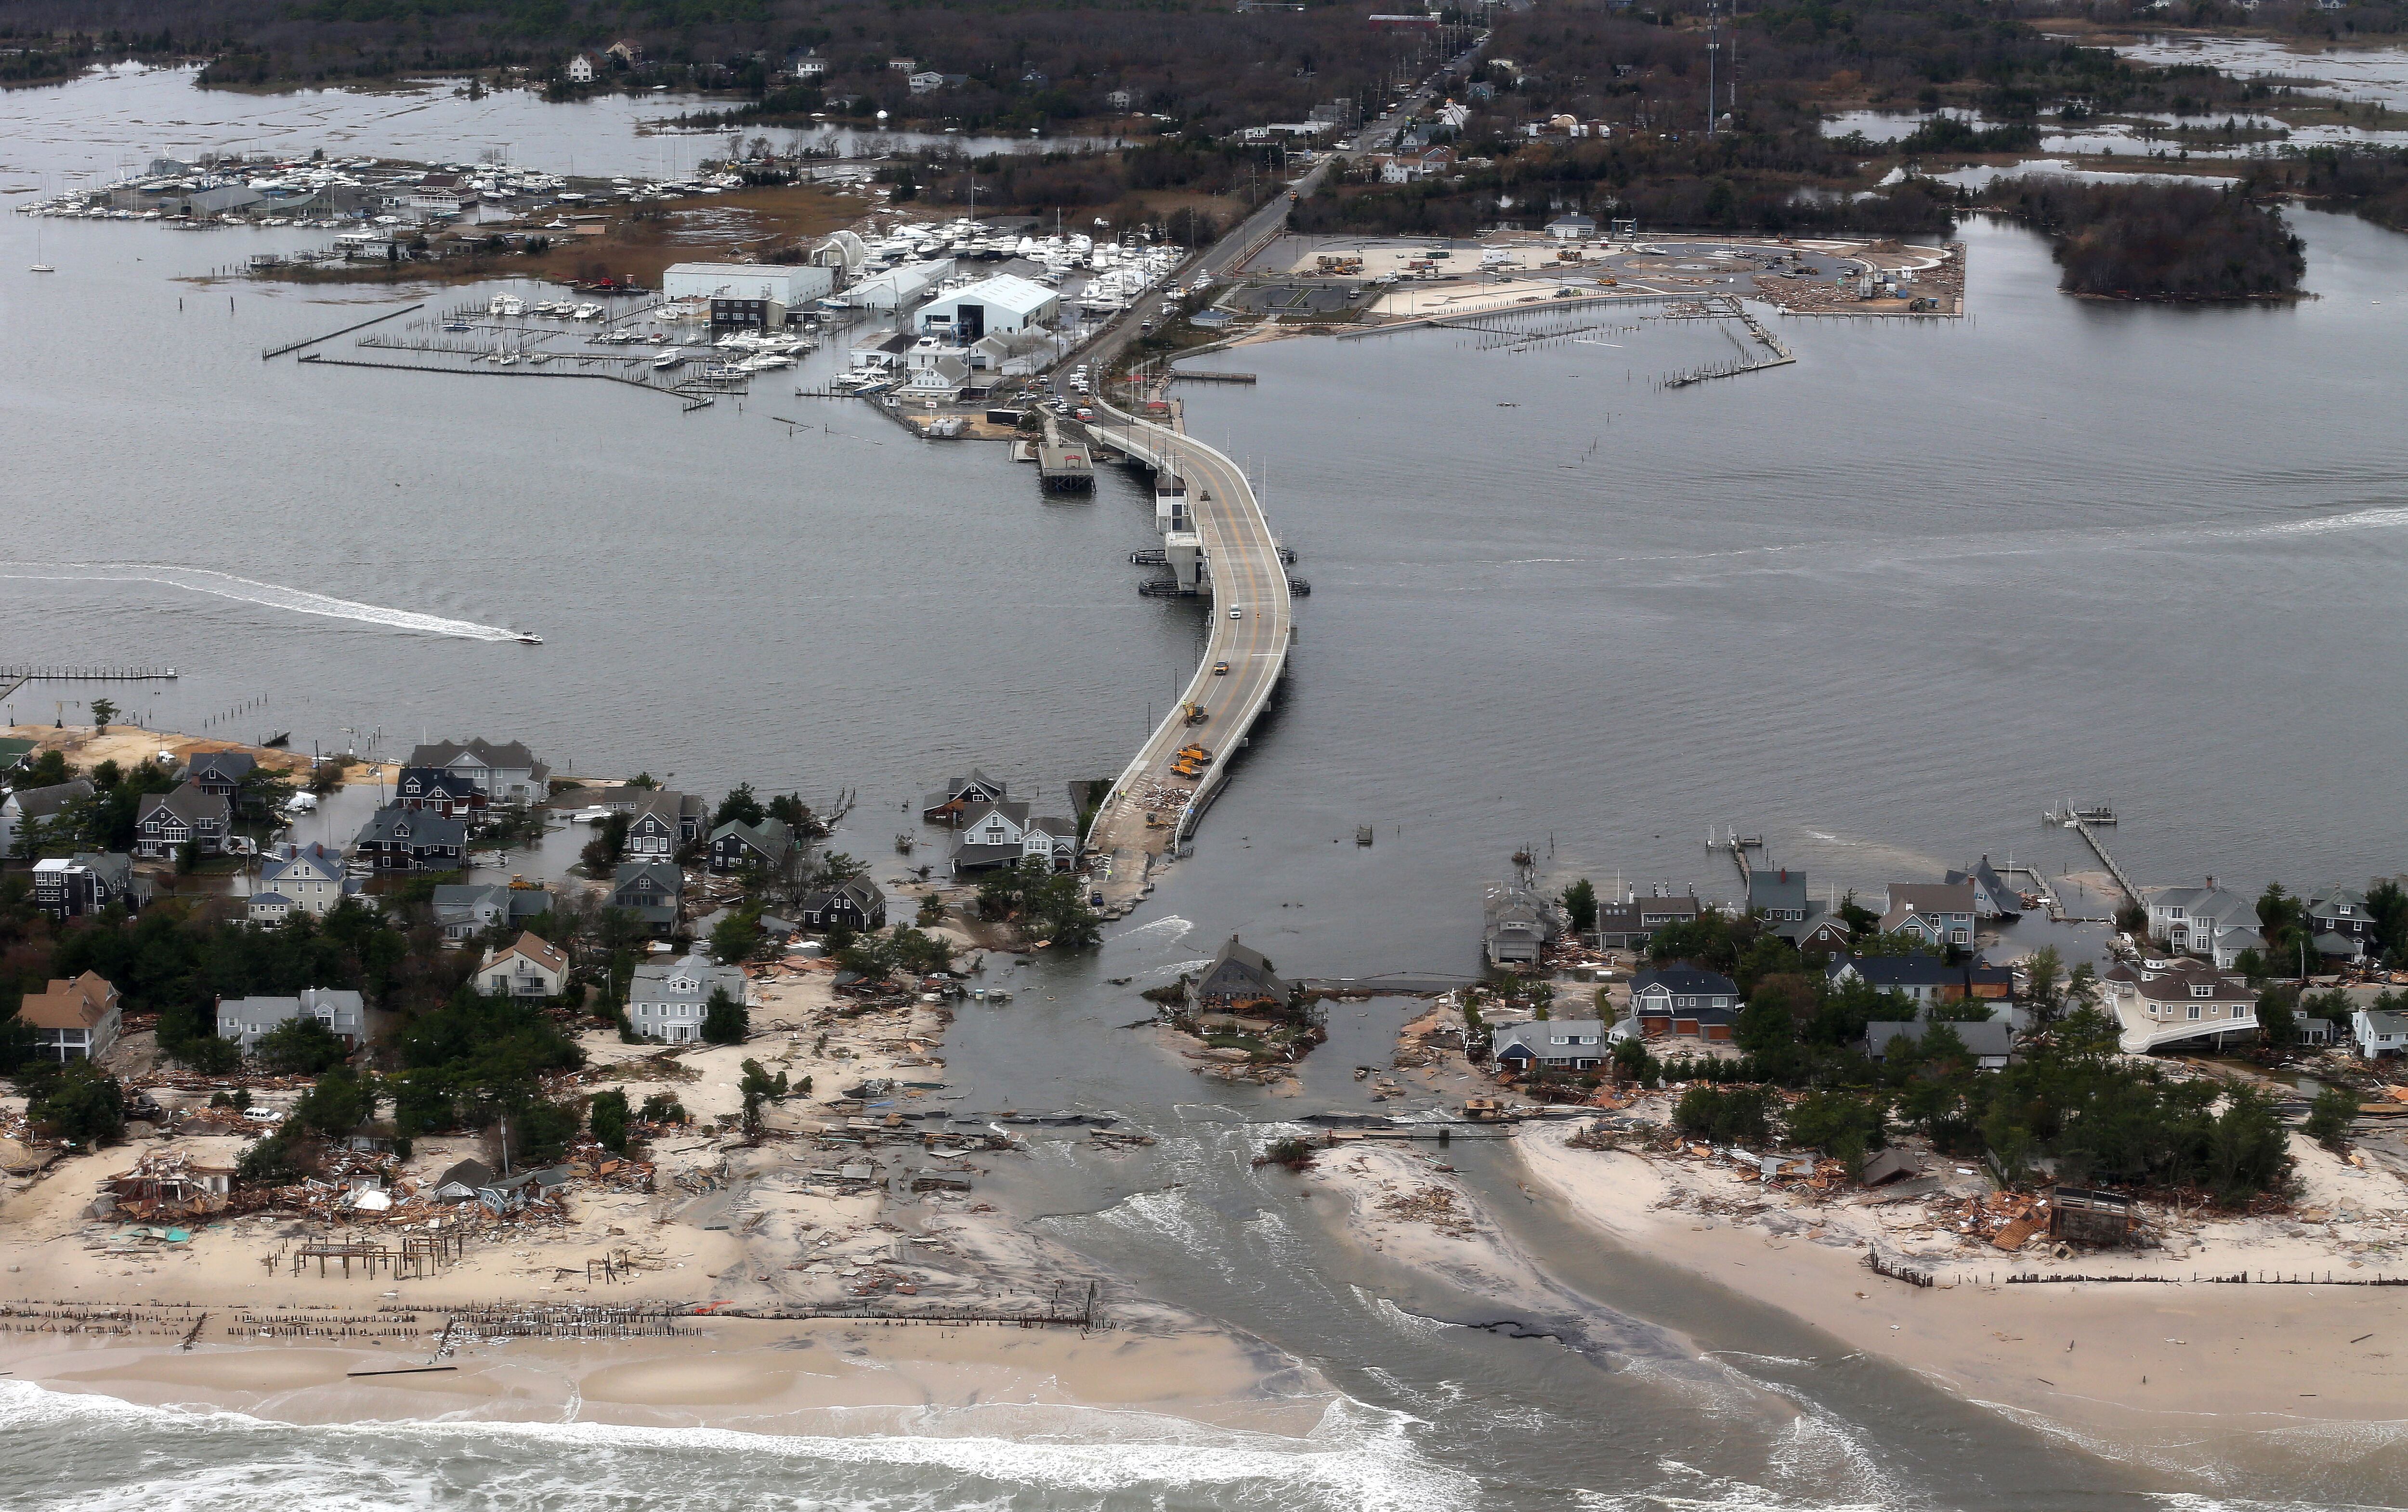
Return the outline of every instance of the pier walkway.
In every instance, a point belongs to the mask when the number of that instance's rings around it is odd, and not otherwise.
[[[1243,471],[1217,449],[1165,426],[1121,411],[1097,398],[1095,433],[1100,440],[1157,471],[1168,466],[1187,484],[1190,514],[1209,567],[1203,587],[1210,596],[1210,632],[1204,656],[1182,698],[1122,772],[1093,822],[1087,847],[1091,858],[1110,858],[1110,876],[1097,882],[1108,916],[1125,914],[1141,896],[1154,862],[1177,849],[1217,792],[1284,670],[1293,632],[1291,593],[1281,550]],[[1211,761],[1192,782],[1172,771],[1179,751],[1192,743],[1211,749]],[[1190,706],[1204,711],[1202,722],[1187,723]]]

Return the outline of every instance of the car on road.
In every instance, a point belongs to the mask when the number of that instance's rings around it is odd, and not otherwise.
[[[1228,618],[1233,620],[1241,620],[1243,612],[1241,608],[1232,608],[1228,612]]]
[[[1076,418],[1083,422],[1095,420],[1095,412],[1091,407],[1082,407],[1076,410]]]
[[[1230,669],[1229,663],[1225,660],[1215,663],[1212,673],[1216,676],[1226,676]]]

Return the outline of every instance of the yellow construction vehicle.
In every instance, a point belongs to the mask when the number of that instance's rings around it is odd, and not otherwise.
[[[1181,749],[1175,755],[1178,760],[1200,764],[1209,764],[1212,758],[1210,749],[1198,744],[1191,744]]]
[[[1191,725],[1199,724],[1209,721],[1210,714],[1199,703],[1186,702],[1182,705],[1184,722]]]

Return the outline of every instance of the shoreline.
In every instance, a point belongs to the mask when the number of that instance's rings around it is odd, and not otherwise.
[[[1828,1334],[1847,1348],[1894,1362],[1952,1395],[2089,1452],[2213,1486],[2234,1475],[2293,1476],[2299,1485],[2348,1467],[2334,1452],[2344,1441],[2372,1456],[2408,1434],[2408,1360],[2383,1344],[2408,1336],[2408,1288],[2083,1283],[1991,1285],[1986,1277],[2036,1268],[2033,1260],[1993,1253],[1938,1267],[1932,1288],[1876,1276],[1841,1213],[1795,1216],[1774,1204],[1760,1212],[1694,1210],[1697,1185],[1667,1177],[1666,1163],[1626,1151],[1571,1148],[1572,1126],[1524,1125],[1513,1143],[1533,1185],[1582,1227],[1640,1254],[1729,1289]],[[2210,1256],[2114,1262],[2117,1270],[2215,1271],[2240,1246]],[[2274,1269],[2290,1250],[2269,1243],[2259,1253]],[[1753,1196],[1727,1173],[1704,1177]]]

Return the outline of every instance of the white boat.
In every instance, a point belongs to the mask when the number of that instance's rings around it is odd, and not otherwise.
[[[520,643],[538,646],[543,644],[542,636],[534,633],[524,631],[517,633],[516,638]]]
[[[661,353],[652,360],[652,366],[654,371],[670,371],[683,364],[685,359],[684,353],[679,349],[671,349]]]

